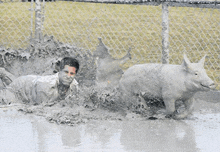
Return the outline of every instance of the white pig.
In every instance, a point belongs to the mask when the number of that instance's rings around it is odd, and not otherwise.
[[[181,65],[161,64],[143,64],[135,65],[127,69],[123,75],[119,83],[119,87],[122,93],[122,99],[127,103],[136,102],[138,95],[148,99],[158,99],[164,102],[166,109],[166,117],[172,117],[175,119],[180,119],[184,118],[191,112],[193,103],[193,97],[196,92],[201,91],[207,91],[216,87],[213,81],[208,77],[204,68],[205,56],[197,63],[191,63],[185,54],[184,55],[183,63]],[[183,101],[185,107],[185,111],[181,113],[178,113],[175,104],[179,100]]]

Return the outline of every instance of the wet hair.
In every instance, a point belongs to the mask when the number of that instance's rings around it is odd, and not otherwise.
[[[69,66],[77,68],[76,69],[76,73],[77,73],[79,68],[79,64],[78,60],[74,59],[76,58],[68,57],[64,57],[60,62],[60,72],[63,68],[64,70],[65,65],[69,65]]]

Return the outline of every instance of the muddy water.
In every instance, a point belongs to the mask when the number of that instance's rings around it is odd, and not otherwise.
[[[178,121],[174,120],[132,120],[118,121],[94,120],[87,123],[74,126],[60,125],[48,122],[42,117],[21,113],[14,109],[9,107],[0,108],[0,152],[56,152],[83,151],[87,152],[92,151],[117,151],[121,152],[128,151],[143,151],[156,152],[160,151],[167,152],[203,152],[215,152],[220,151],[220,113],[207,113],[203,114],[200,112],[195,112],[191,118],[187,120]]]

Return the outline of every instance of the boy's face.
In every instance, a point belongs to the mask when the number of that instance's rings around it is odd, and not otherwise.
[[[70,65],[65,65],[64,69],[62,69],[59,73],[59,81],[63,84],[67,86],[69,86],[72,82],[76,73],[76,68],[74,67],[68,66]]]

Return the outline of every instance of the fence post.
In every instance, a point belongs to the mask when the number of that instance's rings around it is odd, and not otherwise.
[[[41,32],[41,4],[40,0],[36,0],[35,4],[36,2],[35,13],[35,40],[36,42],[40,42],[42,33]]]
[[[169,64],[169,17],[168,4],[166,2],[162,2],[162,64]]]

